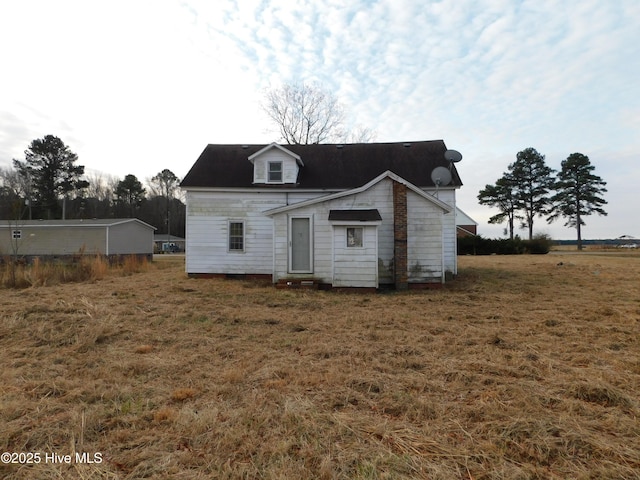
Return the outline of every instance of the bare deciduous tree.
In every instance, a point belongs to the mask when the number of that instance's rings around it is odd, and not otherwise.
[[[342,106],[334,95],[318,84],[307,84],[303,83],[296,85],[285,84],[281,87],[269,90],[266,94],[266,102],[263,106],[264,110],[277,126],[282,139],[289,144],[316,144],[331,141],[339,141],[346,137],[343,126],[344,118],[344,111]]]
[[[371,142],[375,140],[376,132],[370,128],[357,125],[349,134],[346,141],[353,143],[367,143]]]

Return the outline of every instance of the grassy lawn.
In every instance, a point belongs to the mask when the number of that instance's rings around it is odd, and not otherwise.
[[[640,255],[634,252],[590,254],[556,252],[548,255],[460,257],[460,276],[443,289],[423,292],[364,294],[280,290],[251,282],[186,279],[180,256],[159,260],[137,272],[103,273],[97,280],[18,289],[0,289],[0,452],[40,452],[42,461],[30,465],[0,464],[0,477],[12,479],[256,478],[273,479],[424,478],[435,479],[640,479]],[[101,463],[76,463],[75,453],[97,453]],[[72,455],[72,462],[45,461],[45,454]]]

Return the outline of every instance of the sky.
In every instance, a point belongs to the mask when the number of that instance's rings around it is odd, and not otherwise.
[[[561,161],[576,151],[587,155],[607,185],[607,217],[587,216],[584,239],[614,238],[624,234],[640,237],[637,209],[640,198],[640,2],[636,0],[301,0],[109,0],[2,0],[0,12],[0,167],[10,167],[13,158],[23,160],[30,141],[51,134],[63,139],[89,173],[122,178],[130,173],[145,181],[166,167],[182,178],[208,143],[267,144],[281,139],[262,109],[266,91],[286,83],[317,82],[336,96],[347,112],[347,128],[367,127],[375,132],[375,142],[397,142],[443,139],[448,148],[460,151],[464,159],[456,165],[464,185],[458,192],[458,206],[478,222],[478,232],[487,237],[503,237],[505,226],[486,223],[497,210],[477,204],[478,191],[500,178],[519,151],[532,147],[545,156],[548,166],[559,171]],[[536,217],[533,230],[560,239],[574,239],[576,230]]]

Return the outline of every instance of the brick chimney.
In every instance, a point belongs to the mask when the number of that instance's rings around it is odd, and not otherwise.
[[[394,223],[394,281],[396,290],[408,290],[408,263],[407,259],[408,255],[407,242],[407,186],[401,183],[393,181],[393,201]]]

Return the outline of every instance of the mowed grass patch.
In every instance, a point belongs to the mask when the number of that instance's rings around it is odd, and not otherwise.
[[[290,291],[239,281],[187,279],[180,261],[161,261],[142,272],[79,283],[3,291],[0,300],[0,450],[12,452],[103,453],[102,464],[0,465],[2,478],[433,478],[640,478],[640,434],[638,392],[640,388],[640,256],[561,254],[538,256],[460,257],[460,277],[441,290],[402,293],[354,294],[313,291]]]

